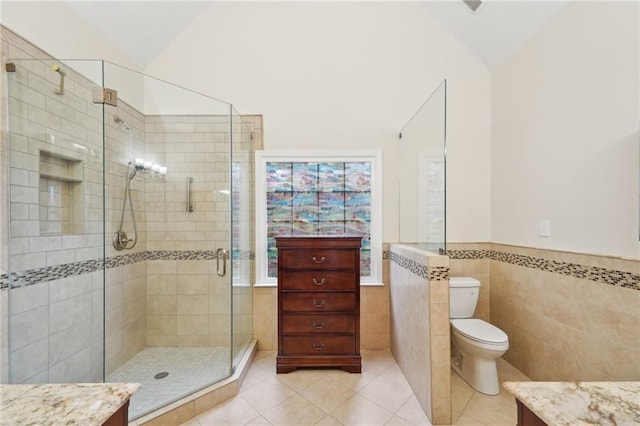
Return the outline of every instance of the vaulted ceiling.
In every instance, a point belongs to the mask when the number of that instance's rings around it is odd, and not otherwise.
[[[528,40],[555,14],[566,4],[568,0],[541,1],[511,0],[485,0],[474,13],[460,0],[428,1],[422,3],[445,24],[491,69]],[[143,68],[148,64],[176,37],[183,31],[198,14],[211,5],[212,1],[68,1],[70,6]]]

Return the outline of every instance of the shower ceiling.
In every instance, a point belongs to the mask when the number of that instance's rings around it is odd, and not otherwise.
[[[215,7],[215,1],[71,1],[67,4],[143,68],[147,65],[200,14],[208,7]],[[491,0],[482,1],[482,6],[474,13],[470,11],[461,0],[453,1],[428,1],[422,3],[441,21],[447,26],[490,68],[507,57],[528,40],[553,16],[568,3],[568,0],[542,1],[538,0],[507,1]],[[251,7],[249,3],[240,2],[238,7]]]

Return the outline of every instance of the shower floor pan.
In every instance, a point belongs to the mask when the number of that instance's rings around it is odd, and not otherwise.
[[[129,409],[129,420],[133,420],[209,385],[225,378],[230,374],[229,367],[230,354],[228,348],[213,347],[150,347],[144,349],[112,373],[106,377],[106,382],[126,382],[141,383],[141,389],[131,397]]]

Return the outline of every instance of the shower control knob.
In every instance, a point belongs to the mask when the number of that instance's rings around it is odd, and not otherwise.
[[[127,243],[130,241],[127,236],[126,232],[125,232],[121,230],[114,233],[112,240],[113,247],[118,251],[120,251],[130,247],[127,247]]]

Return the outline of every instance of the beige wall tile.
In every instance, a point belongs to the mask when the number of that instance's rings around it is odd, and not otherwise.
[[[176,313],[180,316],[181,315],[205,315],[210,313],[208,296],[204,295],[186,295],[178,294],[176,299],[177,299]]]
[[[177,300],[176,296],[166,295],[148,295],[147,298],[147,315],[175,315],[177,312]]]
[[[435,399],[450,399],[451,387],[450,381],[451,375],[451,371],[450,366],[433,366],[432,364],[431,370],[432,392],[432,404]]]
[[[450,335],[435,335],[431,337],[431,362],[432,368],[437,367],[450,367]]]
[[[449,304],[449,280],[443,281],[432,281],[429,286],[430,302],[435,304],[436,303],[440,303]]]
[[[205,395],[200,397],[195,400],[195,415],[198,415],[231,398],[238,394],[238,383],[232,383],[221,387]]]
[[[592,378],[615,380],[637,380],[640,376],[640,371],[631,359],[640,357],[640,338],[634,326],[640,319],[640,292],[580,278],[518,266],[491,260],[490,319],[508,334],[510,341],[510,350],[503,357],[534,380],[588,380]],[[616,267],[616,260],[605,256],[596,256],[548,250],[530,250],[495,244],[493,248],[562,262],[610,268]],[[640,262],[621,261],[628,272]]]
[[[152,295],[168,295],[177,293],[177,277],[174,275],[157,275],[149,275],[147,279],[148,280],[147,289],[147,294]]]
[[[146,341],[147,346],[152,347],[166,347],[177,346],[177,335],[153,335],[147,334]]]
[[[430,327],[431,335],[436,336],[448,336],[450,332],[449,313],[449,305],[444,303],[439,303],[435,304],[430,304]]]
[[[187,421],[196,416],[196,409],[195,411],[196,404],[194,400],[188,403],[170,411],[143,424],[145,426],[157,426],[178,425]]]
[[[156,336],[171,335],[175,336],[177,333],[177,317],[174,315],[147,315],[146,319],[147,323],[147,334],[150,336]]]
[[[209,335],[209,315],[177,315],[177,333],[179,336],[194,335]]]
[[[188,275],[180,276],[177,280],[176,286],[176,290],[177,294],[196,294],[201,295],[208,294],[209,288],[208,277],[208,273],[203,275]]]
[[[447,425],[452,423],[451,398],[445,398],[436,398],[432,400],[432,424]]]

